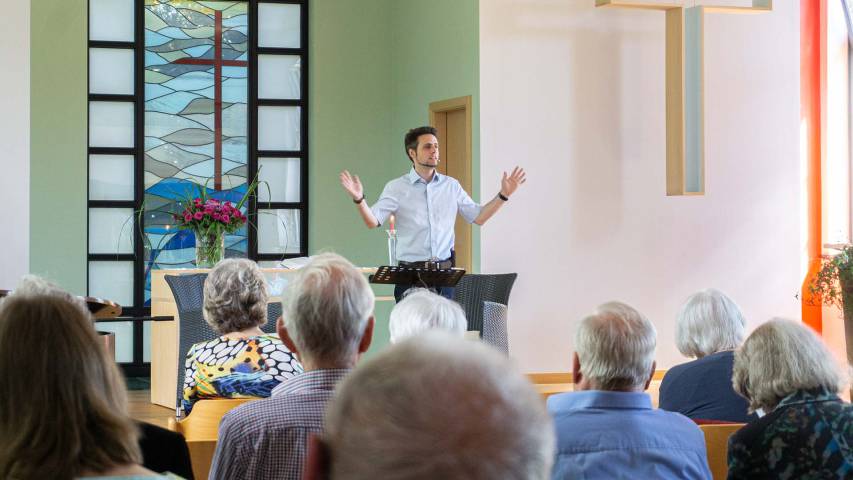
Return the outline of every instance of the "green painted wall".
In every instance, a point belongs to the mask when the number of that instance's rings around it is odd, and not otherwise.
[[[344,168],[362,177],[368,201],[375,200],[390,177],[390,167],[393,163],[389,93],[391,89],[389,13],[388,0],[315,0],[310,3],[310,98],[309,243],[310,253],[332,251],[342,254],[357,265],[375,265],[387,262],[387,247],[385,233],[378,229],[370,230],[365,227],[352,201],[339,185],[338,174]],[[394,302],[377,302],[375,339],[371,349],[371,354],[388,343],[388,315]],[[375,290],[378,295],[392,295],[392,289],[378,286]]]
[[[80,295],[86,291],[86,257],[87,109],[86,0],[31,0],[31,95],[30,271],[52,279],[65,288]]]

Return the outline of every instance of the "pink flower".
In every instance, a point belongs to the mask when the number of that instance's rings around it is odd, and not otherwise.
[[[201,205],[201,199],[197,198],[196,197],[193,201],[194,204],[197,205]]]
[[[224,206],[230,208],[232,207],[232,203],[230,201],[226,201],[224,204]]]
[[[193,217],[189,212],[185,212],[183,217],[185,222],[190,222],[193,218]]]
[[[202,220],[202,219],[204,216],[205,215],[201,212],[196,212],[193,217],[194,217],[195,220]]]
[[[219,214],[215,213],[212,216],[213,219],[217,221],[221,220],[221,216]]]
[[[228,214],[225,214],[221,216],[221,218],[222,222],[227,224],[228,223],[230,222],[230,218]]]

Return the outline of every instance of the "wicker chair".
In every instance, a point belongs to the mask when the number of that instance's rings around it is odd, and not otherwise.
[[[485,301],[484,306],[482,337],[484,342],[490,344],[507,355],[509,355],[507,324],[507,306],[500,303]]]
[[[464,275],[457,285],[454,292],[454,300],[460,304],[465,312],[468,322],[468,330],[480,331],[482,336],[483,326],[484,302],[488,301],[508,305],[508,300],[514,283],[517,277],[517,273],[509,273],[505,274],[470,274]]]
[[[183,390],[186,356],[192,346],[196,343],[211,340],[219,336],[204,319],[202,311],[203,307],[203,289],[207,274],[202,273],[198,274],[178,275],[166,275],[165,280],[173,293],[179,316],[179,327],[177,333],[178,352],[177,361],[177,370],[176,401],[179,417]],[[267,305],[268,321],[260,328],[266,333],[275,333],[275,321],[281,315],[282,307],[281,302],[272,302]]]

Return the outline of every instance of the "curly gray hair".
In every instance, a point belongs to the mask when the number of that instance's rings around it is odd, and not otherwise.
[[[757,328],[735,353],[732,382],[735,391],[749,401],[750,413],[760,408],[767,413],[775,408],[782,399],[798,391],[823,388],[836,394],[843,385],[844,381],[841,371],[829,350],[812,330],[800,323],[781,319],[773,319]]]
[[[222,335],[264,325],[267,320],[267,307],[268,293],[264,276],[256,263],[247,259],[226,259],[216,265],[205,280],[204,289],[203,316],[213,330]]]

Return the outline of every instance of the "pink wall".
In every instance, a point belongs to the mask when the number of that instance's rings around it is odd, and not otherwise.
[[[528,171],[529,181],[482,231],[482,272],[519,272],[510,307],[510,349],[525,371],[569,371],[574,332],[578,321],[598,304],[611,300],[624,300],[646,314],[659,329],[658,365],[662,369],[684,361],[674,345],[675,315],[683,299],[696,290],[715,286],[739,302],[752,327],[773,316],[799,317],[799,304],[795,297],[803,274],[805,195],[799,152],[799,14],[797,2],[776,2],[772,13],[739,16],[718,14],[706,16],[706,195],[702,197],[665,197],[664,74],[664,16],[659,12],[595,9],[593,0],[492,0],[480,2],[481,183],[484,199],[502,171],[521,163]]]

